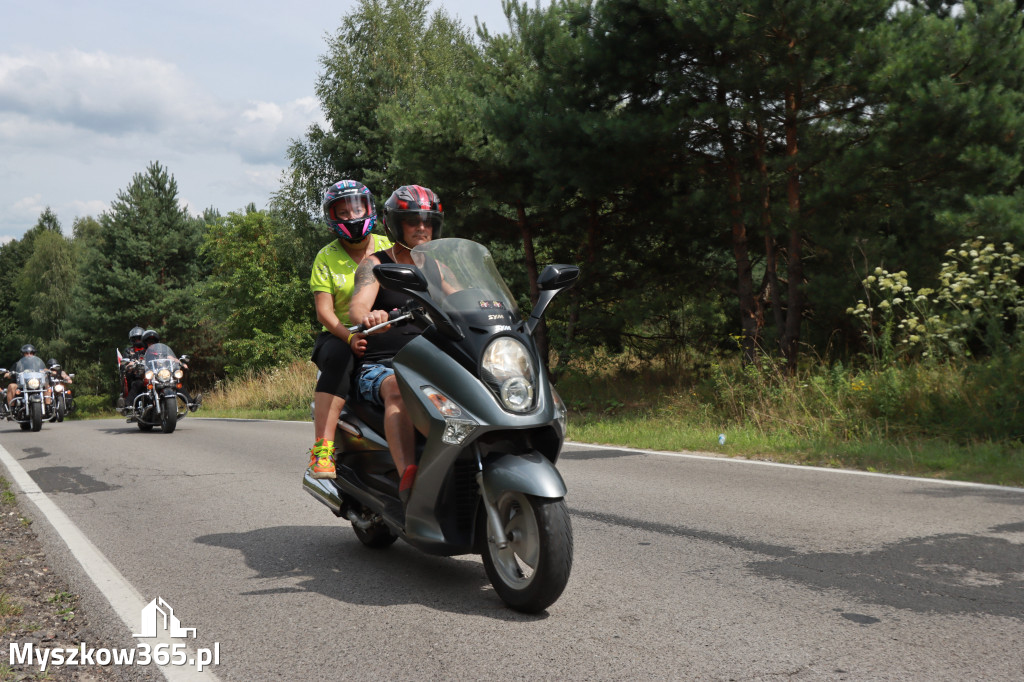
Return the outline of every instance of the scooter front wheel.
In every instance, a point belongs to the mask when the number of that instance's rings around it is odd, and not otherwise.
[[[569,515],[564,500],[539,498],[514,491],[506,491],[500,495],[495,504],[508,546],[501,548],[489,534],[486,514],[481,510],[478,527],[483,535],[481,542],[483,563],[488,577],[499,596],[506,604],[517,611],[535,613],[543,610],[556,601],[565,588],[571,571],[573,555],[573,537]]]

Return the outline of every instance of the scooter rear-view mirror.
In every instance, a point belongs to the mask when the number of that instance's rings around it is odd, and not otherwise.
[[[537,282],[539,289],[546,291],[555,290],[560,290],[568,287],[575,283],[579,276],[580,272],[578,267],[572,265],[560,264],[547,265],[538,278]]]
[[[407,265],[391,263],[377,265],[373,269],[373,273],[382,287],[391,290],[407,290],[423,292],[427,291],[428,285],[424,276],[417,268]]]

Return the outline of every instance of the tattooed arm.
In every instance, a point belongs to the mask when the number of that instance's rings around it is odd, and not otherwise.
[[[384,311],[373,311],[372,307],[379,292],[379,284],[373,274],[372,269],[381,262],[374,256],[367,256],[360,264],[355,274],[355,282],[349,310],[350,320],[354,323],[370,327],[388,320],[388,314]]]

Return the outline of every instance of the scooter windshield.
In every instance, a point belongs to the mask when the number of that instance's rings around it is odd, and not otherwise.
[[[451,238],[432,241],[415,247],[411,253],[414,262],[420,270],[424,272],[428,283],[428,294],[442,311],[474,323],[493,325],[500,324],[509,324],[520,319],[517,305],[509,289],[498,272],[488,248],[468,240]]]

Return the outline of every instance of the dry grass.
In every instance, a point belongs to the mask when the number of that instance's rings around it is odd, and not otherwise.
[[[308,415],[316,381],[316,366],[306,360],[298,360],[286,366],[258,373],[250,373],[234,378],[218,382],[214,388],[204,395],[203,412],[210,414],[230,412],[256,412],[280,410],[292,411],[297,410]]]

